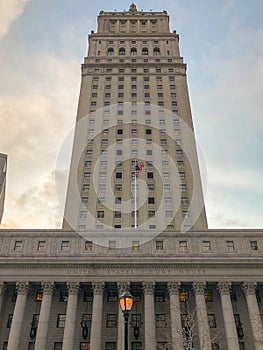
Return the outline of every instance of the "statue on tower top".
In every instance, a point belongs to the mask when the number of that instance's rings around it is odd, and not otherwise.
[[[137,10],[137,8],[135,4],[133,2],[130,6],[130,7],[129,11],[132,12],[136,12]]]

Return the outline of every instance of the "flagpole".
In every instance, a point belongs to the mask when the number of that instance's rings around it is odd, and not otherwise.
[[[136,166],[137,162],[135,158],[135,173],[134,171],[135,179],[135,206],[134,204],[135,213],[134,218],[135,216],[135,229],[137,229],[137,183]]]

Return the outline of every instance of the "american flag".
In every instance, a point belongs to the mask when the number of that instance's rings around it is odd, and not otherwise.
[[[136,176],[140,174],[142,172],[144,165],[144,163],[142,162],[138,162],[136,166],[135,167],[135,174]]]

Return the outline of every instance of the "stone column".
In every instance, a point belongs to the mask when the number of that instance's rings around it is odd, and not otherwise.
[[[118,302],[118,333],[117,342],[118,340],[117,350],[123,350],[124,346],[124,319],[122,311]],[[118,284],[118,288],[119,296],[121,296],[124,292],[129,291],[129,283],[127,282],[119,282]]]
[[[145,282],[144,284],[143,282],[144,298],[144,307],[145,329],[145,350],[155,350],[156,348],[156,326],[155,315],[154,294],[154,283],[150,282]]]
[[[76,317],[77,307],[79,288],[79,283],[77,282],[69,282],[67,283],[68,293],[68,297],[67,308],[65,324],[63,340],[63,345],[62,349],[65,350],[72,350],[74,347],[74,341]]]
[[[243,289],[245,293],[247,304],[250,321],[254,339],[255,350],[262,350],[263,348],[263,330],[261,318],[257,300],[256,298],[255,289],[258,283],[254,282],[244,282],[243,285]]]
[[[104,287],[104,283],[98,282],[93,284],[93,294],[94,292],[93,300],[92,321],[91,329],[90,342],[90,349],[95,350],[101,350],[102,325],[103,313],[103,299]]]
[[[0,315],[1,313],[2,307],[5,293],[6,289],[6,286],[4,282],[0,282]]]
[[[218,285],[218,289],[220,293],[222,310],[223,314],[224,324],[227,343],[227,346],[229,350],[239,350],[239,346],[238,342],[237,333],[234,317],[233,312],[232,305],[230,297],[230,293],[231,283],[225,282],[219,282]]]
[[[52,297],[54,289],[54,283],[52,282],[45,282],[41,284],[43,292],[43,298],[41,304],[37,333],[35,346],[35,350],[46,350],[46,343],[48,336],[48,329],[50,314],[52,302]]]
[[[181,322],[181,314],[180,307],[179,294],[180,282],[169,282],[168,284],[168,288],[170,303],[170,311],[171,325],[172,347],[173,350],[179,350],[183,349],[182,327]]]
[[[200,349],[205,350],[211,350],[211,344],[210,333],[207,315],[207,311],[205,299],[204,295],[204,291],[205,283],[201,282],[194,282],[193,284],[193,288],[195,295],[196,311],[197,319],[199,334]]]
[[[29,282],[18,282],[16,283],[17,293],[17,297],[14,311],[13,316],[11,327],[9,335],[8,344],[7,350],[19,350],[20,346],[20,335],[22,327],[27,298],[28,293],[29,289]]]

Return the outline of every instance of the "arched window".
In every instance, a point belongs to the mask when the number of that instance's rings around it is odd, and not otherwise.
[[[158,48],[154,48],[153,52],[154,54],[154,56],[159,56],[160,54],[160,49]]]
[[[142,55],[148,55],[148,48],[143,48],[142,51]]]
[[[114,53],[114,49],[113,48],[109,48],[108,51],[108,56],[112,56]]]
[[[135,48],[131,48],[131,55],[136,55],[137,53],[137,49]]]
[[[119,55],[123,56],[124,54],[125,56],[125,48],[120,48],[119,51]]]

